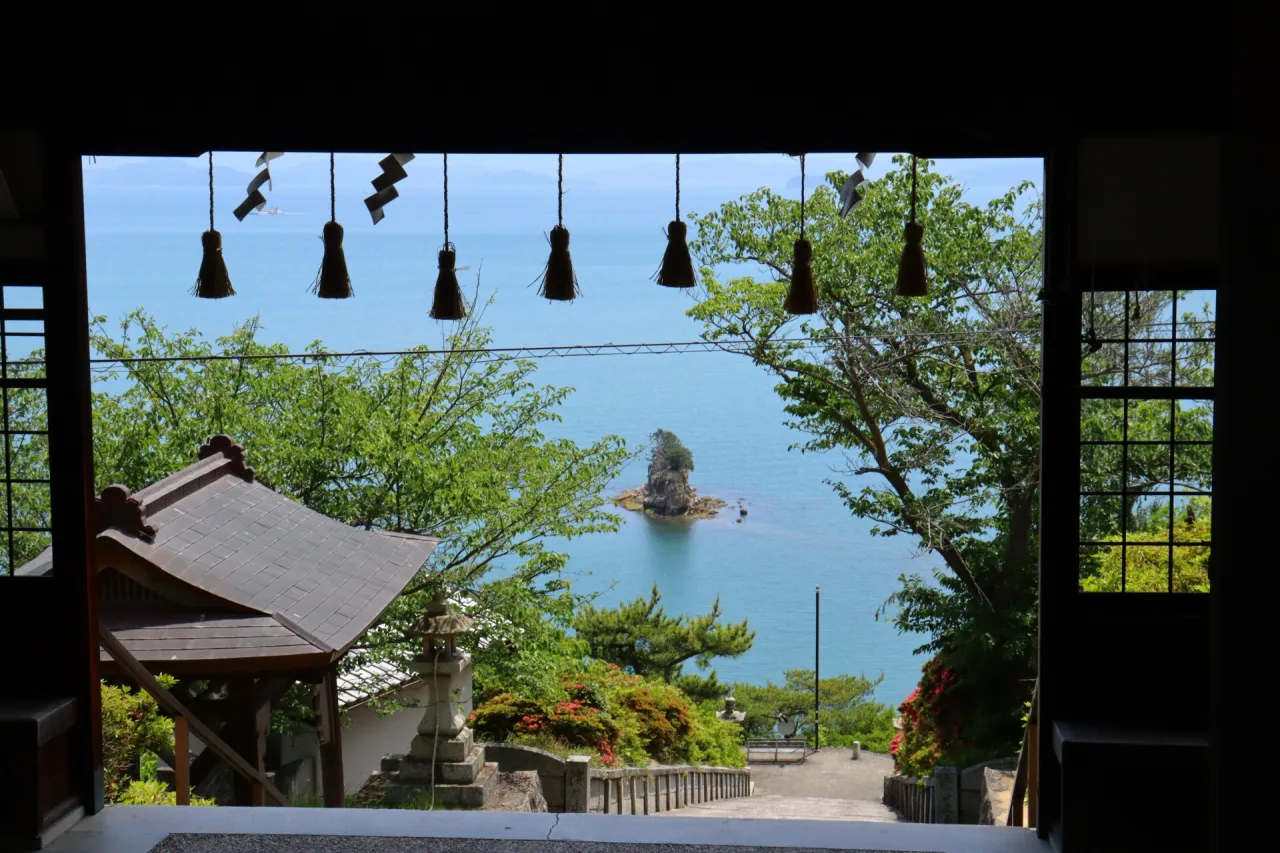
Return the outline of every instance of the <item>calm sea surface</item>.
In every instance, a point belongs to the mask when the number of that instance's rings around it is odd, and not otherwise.
[[[896,587],[900,573],[928,572],[932,558],[916,557],[908,541],[871,538],[868,523],[850,516],[825,483],[839,458],[787,450],[802,436],[788,429],[769,377],[741,357],[719,353],[544,359],[539,364],[538,381],[575,388],[557,433],[584,441],[612,433],[638,445],[657,427],[676,432],[695,454],[693,482],[703,494],[744,502],[750,513],[739,525],[735,511],[694,523],[656,521],[627,512],[620,532],[562,543],[578,588],[603,591],[606,604],[634,598],[658,582],[668,613],[702,613],[719,597],[727,620],[748,619],[758,635],[752,652],[715,665],[722,680],[780,680],[784,670],[814,665],[814,586],[822,586],[821,663],[823,673],[885,674],[876,698],[897,705],[914,686],[921,662],[910,652],[920,638],[901,635],[873,612]],[[320,229],[328,214],[328,197],[318,187],[290,188],[278,181],[269,203],[292,213],[235,221],[230,212],[243,196],[243,185],[220,187],[218,220],[237,297],[214,302],[188,296],[200,259],[200,234],[208,225],[207,190],[114,187],[86,190],[90,310],[115,320],[134,307],[144,307],[172,330],[198,329],[213,338],[257,313],[266,327],[261,338],[299,348],[318,338],[333,350],[394,349],[441,342],[442,328],[427,317],[440,233],[438,194],[407,192],[387,208],[387,220],[372,228],[358,189],[345,191],[337,207],[357,298],[340,302],[319,300],[308,294],[321,254]],[[555,221],[555,195],[519,189],[453,194],[451,225],[465,284],[482,268],[482,290],[498,297],[486,316],[499,346],[696,340],[700,326],[685,316],[691,297],[650,282],[666,243],[661,229],[671,216],[669,191],[606,192],[598,188],[566,195],[565,218],[572,235],[572,253],[584,296],[572,305],[549,305],[529,285],[547,259],[545,232]],[[708,191],[686,193],[685,210],[706,210],[733,193]],[[620,490],[643,482],[644,464],[636,462],[613,487]]]

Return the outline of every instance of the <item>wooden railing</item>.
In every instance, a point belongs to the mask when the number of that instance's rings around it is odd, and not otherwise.
[[[651,767],[631,767],[613,770],[594,769],[590,771],[589,811],[604,814],[657,814],[698,804],[730,798],[751,796],[750,769],[678,765]]]
[[[806,760],[809,750],[805,738],[782,738],[780,739],[747,739],[746,744],[748,760],[758,762],[771,760],[775,763],[793,762],[802,763]]]
[[[1039,704],[1038,679],[1037,677],[1031,705],[1011,794],[1010,806],[1007,821],[1008,826],[1035,827],[1038,808],[1039,768],[1038,708]]]
[[[112,657],[120,668],[143,689],[152,695],[162,710],[175,720],[175,779],[182,772],[179,768],[187,767],[187,745],[178,743],[179,735],[186,742],[188,729],[216,756],[229,764],[233,771],[253,784],[255,788],[254,800],[269,800],[280,806],[290,806],[290,802],[264,773],[255,768],[213,731],[192,714],[181,701],[156,680],[140,661],[130,653],[110,631],[100,625],[99,630],[99,643]],[[178,802],[189,801],[189,783],[178,782]]]
[[[932,776],[921,780],[910,776],[895,775],[884,777],[884,787],[883,802],[900,813],[904,821],[916,823],[935,823],[935,783]]]

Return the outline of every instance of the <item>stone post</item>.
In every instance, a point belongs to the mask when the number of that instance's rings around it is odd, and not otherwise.
[[[565,811],[569,813],[585,813],[589,811],[590,780],[590,759],[586,756],[576,755],[568,757],[565,768]]]
[[[860,758],[861,747],[860,742],[854,740],[851,750],[851,760],[859,760]]]
[[[955,767],[934,767],[932,774],[934,785],[934,822],[940,824],[955,824],[959,822],[959,773]]]

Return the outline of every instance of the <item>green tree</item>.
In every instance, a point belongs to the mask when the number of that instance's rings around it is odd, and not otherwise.
[[[1086,557],[1092,572],[1082,579],[1083,590],[1090,592],[1167,592],[1172,578],[1172,592],[1209,592],[1209,546],[1197,543],[1211,542],[1211,511],[1207,499],[1194,499],[1175,512],[1172,531],[1172,563],[1166,543],[1170,542],[1169,516],[1164,506],[1160,511],[1140,513],[1126,536],[1112,535],[1102,541],[1129,542],[1123,565],[1120,545],[1102,547]]]
[[[665,468],[673,471],[694,470],[693,456],[691,451],[685,446],[675,434],[659,428],[651,435],[652,446],[650,457],[651,463],[660,461]]]
[[[913,179],[900,156],[894,169],[872,183],[855,216],[842,220],[834,190],[846,177],[836,172],[806,200],[805,234],[814,245],[813,271],[820,290],[820,314],[795,322],[782,308],[799,226],[800,204],[764,188],[696,218],[699,236],[693,245],[704,263],[704,294],[690,314],[704,324],[703,336],[747,357],[773,375],[793,428],[804,435],[798,450],[840,454],[846,463],[829,483],[854,515],[874,521],[874,535],[907,536],[938,561],[932,577],[902,576],[902,588],[885,603],[899,630],[926,635],[919,651],[942,657],[972,687],[994,749],[1018,740],[1018,712],[1034,676],[1040,383],[1041,204],[1030,183],[1021,184],[983,206],[967,203],[961,185],[920,162],[917,215],[924,229],[931,290],[927,299],[897,297],[894,286]],[[1168,315],[1171,294],[1148,294],[1127,307],[1134,323],[1148,325]],[[748,263],[765,270],[773,281],[716,278],[717,266]],[[1112,379],[1123,366],[1109,347],[1097,369]],[[1114,319],[1117,305],[1104,306]]]
[[[848,746],[857,740],[866,750],[887,754],[894,733],[892,708],[873,700],[874,689],[883,682],[883,675],[871,680],[864,676],[839,675],[821,679],[819,685],[819,721],[822,731],[821,744],[825,746]],[[784,683],[778,686],[771,681],[763,685],[739,683],[732,687],[738,710],[745,713],[744,727],[749,737],[767,737],[773,732],[778,713],[809,723],[808,740],[814,742],[811,722],[814,705],[814,672],[810,670],[790,670],[784,673]]]
[[[536,386],[533,362],[475,352],[491,343],[479,312],[452,329],[443,352],[418,352],[388,360],[328,358],[319,342],[308,347],[311,359],[238,359],[233,356],[284,354],[284,345],[260,343],[258,321],[252,320],[212,343],[195,332],[171,333],[140,310],[126,317],[113,335],[100,317],[93,324],[93,347],[113,359],[185,359],[130,362],[99,377],[100,381],[126,380],[125,389],[104,388],[94,394],[95,461],[98,488],[117,481],[138,489],[188,464],[208,435],[226,432],[245,445],[260,481],[312,509],[361,528],[433,535],[443,540],[426,566],[346,659],[348,667],[382,659],[403,664],[416,648],[404,634],[437,588],[464,595],[478,626],[462,643],[476,654],[478,669],[535,680],[552,677],[559,660],[579,653],[564,631],[578,601],[563,575],[567,556],[548,547],[547,539],[616,530],[619,518],[604,509],[603,489],[630,457],[622,439],[610,436],[585,445],[544,435],[543,430],[559,421],[558,408],[573,389]]]
[[[642,596],[615,609],[597,608],[585,602],[572,622],[576,635],[585,642],[593,657],[619,666],[636,675],[661,678],[668,683],[676,683],[688,694],[699,699],[717,697],[722,688],[713,671],[707,675],[683,674],[684,664],[692,660],[704,671],[715,657],[738,657],[753,646],[755,633],[748,628],[747,620],[731,624],[721,624],[722,613],[718,597],[709,612],[704,615],[669,617],[661,606],[661,595],[655,583],[649,597]]]

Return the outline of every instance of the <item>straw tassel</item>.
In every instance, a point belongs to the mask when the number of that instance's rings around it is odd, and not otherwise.
[[[559,156],[558,179],[558,224],[550,231],[551,250],[538,294],[549,300],[556,301],[571,301],[579,295],[578,283],[573,268],[569,250],[570,236],[569,232],[563,225],[563,154]]]
[[[579,295],[578,283],[573,268],[569,250],[570,232],[561,225],[557,225],[550,232],[551,251],[544,274],[539,294],[548,300],[557,301],[570,301]]]
[[[192,290],[193,295],[208,299],[218,299],[235,295],[224,260],[222,250],[222,239],[219,232],[211,228],[202,235],[203,256],[197,280]]]
[[[676,154],[676,186],[675,219],[669,223],[666,233],[668,242],[656,280],[660,286],[678,288],[692,288],[697,284],[690,251],[687,242],[687,228],[680,216],[680,155]]]
[[[790,288],[784,304],[784,310],[791,315],[815,314],[818,310],[817,293],[812,267],[812,245],[807,239],[802,238],[795,241]]]
[[[429,316],[437,320],[463,320],[466,315],[466,306],[456,274],[455,266],[456,252],[450,243],[447,248],[442,249],[438,254],[439,271],[435,286],[433,301]]]
[[[679,220],[673,220],[668,224],[667,233],[668,242],[663,258],[657,281],[659,285],[676,288],[691,288],[697,285],[690,251],[687,242],[687,226]]]
[[[334,164],[334,153],[330,154],[331,219],[323,227],[322,236],[324,247],[321,266],[311,291],[322,299],[349,299],[353,294],[343,246],[344,229],[336,220],[336,198]]]
[[[197,297],[212,299],[224,298],[235,294],[223,256],[221,235],[214,227],[214,193],[212,152],[209,152],[209,195],[210,229],[202,234],[203,254],[197,280],[191,292]]]
[[[334,220],[325,224],[323,228],[324,251],[321,266],[317,277],[311,291],[322,299],[349,299],[353,294],[343,246],[344,228]]]
[[[928,291],[928,283],[925,259],[922,246],[923,228],[916,221],[917,189],[917,158],[912,155],[912,176],[910,220],[904,230],[905,243],[900,260],[895,292],[900,296],[915,297],[927,296]]]
[[[805,238],[805,155],[800,153],[801,173],[800,225],[800,238],[795,241],[793,249],[793,261],[790,285],[784,304],[784,310],[791,315],[810,315],[818,312],[817,288],[812,268],[813,249],[810,241]]]

